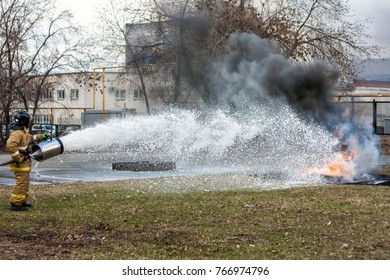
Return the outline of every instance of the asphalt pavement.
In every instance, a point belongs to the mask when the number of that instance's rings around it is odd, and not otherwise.
[[[126,158],[116,156],[114,157],[107,153],[99,153],[95,154],[63,154],[46,160],[41,162],[33,161],[31,176],[31,184],[49,184],[65,182],[84,181],[94,181],[117,180],[135,178],[150,178],[164,176],[174,176],[178,174],[177,170],[152,172],[152,171],[137,172],[125,171],[117,171],[112,169],[112,162],[126,161]],[[14,184],[14,176],[7,166],[0,166],[0,185],[9,185]],[[5,154],[0,154],[0,162],[4,162],[9,160],[9,156]]]
[[[187,176],[207,174],[219,174],[244,171],[248,171],[248,168],[235,166],[230,164],[217,164],[208,159],[200,163],[194,163],[193,161],[186,159],[177,160],[166,158],[147,156],[143,157],[139,155],[135,156],[112,154],[106,152],[102,153],[68,153],[59,155],[41,162],[33,161],[31,176],[31,184],[50,184],[66,182],[83,181],[104,181],[143,178],[151,178],[175,176]],[[116,162],[132,162],[134,161],[144,161],[155,162],[164,161],[175,162],[176,169],[165,171],[121,171],[113,170],[112,164]],[[0,166],[0,185],[10,185],[14,184],[14,175],[9,170],[8,166]],[[8,154],[0,154],[0,162],[4,162],[9,160]]]
[[[210,174],[218,174],[259,170],[259,167],[252,168],[235,166],[228,163],[226,165],[219,163],[213,162],[208,159],[204,162],[196,164],[193,162],[184,160],[174,161],[176,164],[176,169],[167,171],[143,171],[139,172],[131,171],[121,171],[113,170],[112,165],[114,162],[143,161],[157,161],[162,159],[145,158],[137,157],[132,158],[127,155],[105,153],[72,153],[59,155],[41,162],[33,161],[33,166],[31,174],[31,184],[51,184],[67,182],[84,181],[106,181],[128,179],[165,177],[174,176],[188,176]],[[0,185],[13,185],[15,181],[13,173],[9,171],[8,166],[0,166]],[[390,166],[390,156],[382,156],[381,165]],[[9,160],[9,155],[5,154],[0,154],[0,162],[4,162]]]

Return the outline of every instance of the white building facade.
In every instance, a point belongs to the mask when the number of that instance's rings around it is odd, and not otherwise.
[[[69,125],[86,126],[87,117],[89,113],[99,114],[102,121],[109,118],[112,114],[116,117],[138,114],[145,114],[147,110],[145,99],[142,88],[137,83],[137,76],[127,72],[110,72],[102,68],[95,71],[84,73],[74,73],[54,74],[49,77],[50,90],[42,96],[42,102],[34,118],[35,123],[40,123],[60,125]],[[156,87],[151,83],[149,79],[145,79],[146,87],[148,89],[149,107],[153,110],[160,108],[163,103],[158,95],[152,93],[156,91]]]

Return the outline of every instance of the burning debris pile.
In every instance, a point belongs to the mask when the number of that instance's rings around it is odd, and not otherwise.
[[[343,122],[341,128],[335,129],[335,135],[339,142],[335,147],[330,160],[319,167],[320,166],[311,167],[304,171],[302,175],[303,178],[317,177],[324,178],[330,182],[348,183],[369,181],[372,182],[376,179],[386,179],[367,173],[378,166],[380,153],[379,148],[379,140],[377,136],[372,133],[371,127],[367,125],[362,128],[357,128],[356,124],[349,122]]]
[[[310,168],[304,172],[303,176],[309,176],[313,174],[317,174],[329,177],[344,177],[347,179],[352,180],[356,175],[356,170],[355,165],[353,161],[355,157],[349,150],[348,145],[342,144],[339,152],[335,153],[334,157],[331,162],[320,167],[314,167]]]

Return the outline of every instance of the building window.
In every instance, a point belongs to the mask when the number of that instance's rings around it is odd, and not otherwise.
[[[65,90],[61,89],[63,90],[57,90],[57,96],[58,100],[62,100],[65,99]]]
[[[126,90],[116,89],[115,92],[115,99],[125,99],[126,94]]]
[[[44,89],[42,93],[41,91],[41,99],[44,100],[51,100],[52,98],[52,91],[47,89],[45,91]]]
[[[34,118],[34,123],[41,124],[46,124],[50,123],[50,115],[35,115]]]
[[[134,90],[134,99],[143,99],[144,96],[142,91],[140,90]]]
[[[79,90],[77,89],[71,89],[71,99],[74,100],[80,99],[79,98]]]
[[[15,100],[22,100],[21,95],[20,94],[16,92],[12,92],[12,99]]]

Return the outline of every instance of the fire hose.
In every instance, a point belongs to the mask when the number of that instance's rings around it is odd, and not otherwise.
[[[38,143],[35,141],[33,141],[28,145],[26,158],[31,158],[40,162],[58,155],[63,153],[64,151],[64,147],[62,142],[59,138],[55,138],[49,137],[46,141]],[[3,166],[11,164],[16,162],[14,160],[9,160],[0,164],[0,166]]]

